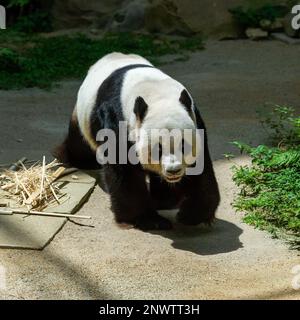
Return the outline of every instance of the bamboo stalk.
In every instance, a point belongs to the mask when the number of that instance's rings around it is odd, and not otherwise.
[[[20,181],[20,184],[23,188],[29,198],[31,197],[31,195],[24,184]]]
[[[41,201],[42,199],[42,198],[44,187],[45,171],[45,156],[43,156],[42,168],[41,179],[40,193],[39,197]]]
[[[51,213],[38,211],[28,210],[28,211],[20,209],[13,209],[9,208],[1,209],[0,207],[0,216],[1,214],[8,215],[18,214],[25,215],[32,215],[43,216],[56,217],[67,218],[86,219],[92,219],[90,218],[92,217],[88,216],[75,215],[69,214]]]
[[[53,187],[49,181],[49,180],[46,176],[46,180],[49,185],[51,191],[54,197],[58,204],[60,204],[58,197],[56,194],[56,193]]]
[[[23,198],[23,203],[27,202],[26,201],[26,197],[23,191],[21,191],[21,194]]]
[[[9,170],[13,171],[17,171],[19,169],[20,165],[24,165],[24,161],[25,163],[27,159],[28,158],[24,157],[22,158],[15,163],[9,167]]]
[[[15,186],[17,184],[14,183],[10,183],[6,185],[1,187],[2,191],[3,189],[4,191],[9,189]]]

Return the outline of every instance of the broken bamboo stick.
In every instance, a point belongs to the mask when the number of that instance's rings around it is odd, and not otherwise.
[[[41,180],[40,193],[39,197],[41,201],[42,199],[44,188],[45,172],[46,171],[45,168],[45,156],[43,156],[42,166],[41,171]]]
[[[26,157],[23,157],[16,162],[17,163],[12,164],[9,168],[10,171],[18,171],[18,170],[24,163],[25,161],[26,163],[27,159]]]
[[[13,215],[13,214],[30,215],[46,216],[53,217],[68,218],[87,219],[91,219],[91,216],[85,216],[69,214],[53,213],[37,211],[29,210],[28,211],[20,209],[4,208],[0,208],[0,215]]]

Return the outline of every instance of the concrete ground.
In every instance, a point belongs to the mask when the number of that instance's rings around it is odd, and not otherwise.
[[[275,41],[256,42],[244,41],[226,41],[222,42],[208,42],[206,50],[193,54],[188,61],[165,65],[163,69],[190,88],[199,105],[202,114],[207,124],[211,150],[222,195],[222,202],[217,214],[218,220],[213,228],[176,226],[174,230],[166,232],[144,233],[140,231],[121,229],[114,224],[110,210],[108,196],[98,187],[79,213],[93,216],[92,227],[85,227],[68,222],[47,248],[42,251],[0,250],[0,264],[6,269],[6,288],[0,285],[0,297],[6,299],[159,299],[241,299],[300,299],[300,291],[293,289],[292,282],[295,277],[292,273],[292,268],[300,263],[299,253],[291,250],[281,241],[272,239],[268,234],[241,223],[241,215],[234,212],[230,204],[235,191],[231,178],[230,163],[221,159],[224,152],[236,152],[228,142],[238,140],[255,144],[267,142],[267,136],[256,119],[255,110],[266,102],[293,105],[300,111],[299,46],[291,46]],[[61,87],[50,92],[34,89],[4,92],[0,90],[0,155],[1,163],[11,162],[25,155],[29,158],[39,159],[61,140],[66,128],[80,82],[64,82]],[[246,159],[237,157],[236,162],[245,163]]]

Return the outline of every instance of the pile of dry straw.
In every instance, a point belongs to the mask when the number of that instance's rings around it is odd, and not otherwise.
[[[59,166],[57,159],[48,164],[45,163],[45,157],[43,157],[42,163],[38,162],[28,168],[21,162],[21,168],[17,171],[6,170],[0,173],[0,188],[6,192],[6,197],[14,201],[21,206],[26,206],[28,210],[42,210],[55,200],[59,205],[62,195],[60,189],[54,182],[61,176],[65,169],[65,168]]]

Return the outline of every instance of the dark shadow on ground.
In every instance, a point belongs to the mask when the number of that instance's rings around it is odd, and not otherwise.
[[[172,245],[175,249],[187,251],[200,255],[213,255],[235,251],[243,247],[243,245],[239,238],[243,231],[241,228],[230,222],[221,219],[217,219],[212,227],[204,226],[198,226],[192,227],[175,224],[173,230],[167,231],[156,231],[151,233],[165,237],[173,241]]]
[[[176,210],[164,211],[159,213],[174,222],[174,225],[174,229],[170,231],[149,231],[153,234],[160,235],[173,241],[172,245],[175,249],[189,251],[199,255],[213,255],[235,251],[243,247],[243,245],[240,241],[239,238],[243,231],[243,230],[233,223],[220,219],[216,219],[215,223],[210,227],[201,225],[193,227],[181,225],[175,222]],[[95,171],[92,175],[97,181],[98,186],[105,192],[107,192],[105,184],[101,176],[103,173]]]
[[[174,227],[174,229],[169,231],[149,231],[150,233],[163,236],[172,240],[173,241],[172,245],[175,249],[189,251],[199,255],[213,255],[235,251],[243,247],[243,245],[240,241],[239,238],[243,231],[243,230],[233,223],[220,219],[216,219],[215,223],[210,227],[201,225],[193,227],[189,226],[185,226],[174,221],[176,216],[176,210],[169,211],[160,211],[160,214],[174,222]],[[101,170],[89,171],[87,173],[97,179],[98,187],[107,193],[108,192],[103,178],[103,173]]]

